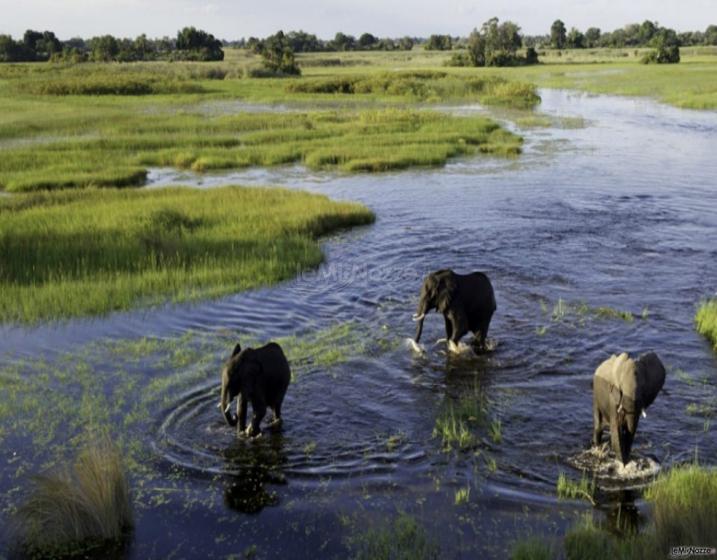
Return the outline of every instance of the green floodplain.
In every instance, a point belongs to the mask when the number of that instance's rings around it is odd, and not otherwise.
[[[509,118],[518,124],[540,126],[546,117],[536,111],[538,86],[653,98],[682,108],[717,109],[717,51],[713,48],[685,48],[679,65],[641,65],[639,49],[589,49],[545,52],[538,66],[496,69],[455,68],[444,66],[451,54],[418,50],[396,53],[314,53],[296,57],[304,75],[285,79],[247,77],[260,60],[249,52],[228,50],[224,63],[0,64],[0,187],[7,195],[0,197],[0,321],[25,324],[212,297],[282,281],[322,262],[319,237],[341,228],[370,224],[375,215],[363,206],[290,190],[231,186],[215,189],[142,189],[149,167],[171,167],[196,171],[296,164],[343,173],[370,173],[443,164],[458,157],[520,157],[522,138],[485,116],[449,116],[426,110],[433,104],[473,102],[510,108]],[[95,400],[97,378],[91,374],[93,348],[71,368],[47,370],[28,384],[26,372],[44,369],[41,363],[20,364],[3,371],[0,438],[7,438],[18,415],[31,411],[31,433],[38,460],[46,465],[69,454],[67,449],[41,450],[69,425],[82,434],[81,426],[119,422],[127,432],[146,425],[150,412],[174,378],[159,376],[144,387],[128,363],[111,375],[111,401]],[[653,558],[670,543],[699,544],[701,538],[716,532],[717,480],[714,471],[690,465],[662,475],[647,493],[654,514],[647,530],[630,539],[618,539],[587,519],[567,534],[562,545],[567,558]],[[420,559],[439,555],[410,517],[403,517],[359,544],[361,558],[392,558],[407,551]],[[501,423],[485,416],[477,400],[451,408],[437,421],[435,434],[446,448],[471,446],[470,422],[486,422],[495,441],[501,438]],[[226,339],[187,349],[181,341],[149,341],[102,349],[101,353],[121,353],[125,362],[168,355],[157,368],[178,366],[230,342]],[[307,341],[285,340],[291,359],[341,360],[341,350],[331,332]],[[516,543],[512,558],[553,558],[557,545],[535,538]],[[717,303],[707,300],[698,309],[695,326],[717,346]],[[130,470],[143,473],[144,450],[129,435],[119,442]],[[48,414],[41,390],[45,383],[67,383],[71,377],[78,391],[52,400],[53,414]],[[240,112],[230,104],[285,104],[289,112]],[[136,490],[136,500],[149,506],[159,498]],[[132,412],[121,417],[125,402],[137,400]],[[88,459],[80,460],[90,474],[98,467]],[[578,497],[585,489],[557,489]],[[456,505],[468,498],[458,491]],[[19,464],[19,477],[28,464]]]

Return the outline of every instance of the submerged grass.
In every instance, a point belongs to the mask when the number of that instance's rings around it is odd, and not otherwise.
[[[425,531],[418,523],[416,519],[407,514],[400,514],[397,518],[381,529],[372,529],[359,537],[353,538],[350,543],[350,548],[356,551],[352,557],[356,560],[438,560],[440,556],[440,550],[437,544],[429,538]]]
[[[717,299],[712,299],[702,303],[697,312],[695,318],[696,328],[698,332],[708,338],[712,343],[716,351],[717,349]]]
[[[590,481],[583,471],[580,481],[575,481],[567,477],[564,472],[560,472],[557,482],[557,494],[560,499],[584,499],[590,502],[594,505],[595,501],[593,497],[595,492],[595,481]]]
[[[479,427],[485,426],[488,420],[487,405],[482,393],[476,391],[476,394],[462,397],[456,401],[448,401],[436,420],[432,436],[441,440],[444,451],[472,449],[480,442],[476,432]],[[494,423],[491,427],[492,434],[496,442],[500,440],[500,436],[496,441],[496,434],[500,434],[500,423]]]
[[[87,555],[97,556],[111,549],[121,549],[123,539],[132,527],[133,519],[129,488],[120,452],[107,436],[103,436],[85,447],[78,455],[73,465],[33,479],[29,495],[17,512],[17,532],[18,546],[30,557],[49,557]]]
[[[324,259],[316,238],[339,228],[373,222],[373,214],[359,204],[333,202],[323,196],[280,189],[228,187],[206,191],[184,188],[141,191],[115,189],[49,192],[6,197],[0,200],[0,257],[4,265],[0,277],[0,321],[26,322],[103,313],[167,301],[184,301],[215,296],[288,279],[301,270],[317,265]]]

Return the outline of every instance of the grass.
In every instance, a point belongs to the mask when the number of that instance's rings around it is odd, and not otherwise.
[[[455,494],[454,502],[455,506],[467,504],[469,501],[471,488],[468,485],[467,487],[458,489]]]
[[[717,350],[717,299],[712,299],[702,303],[697,312],[695,318],[696,328],[698,332],[708,338],[712,343],[715,350]]]
[[[601,50],[584,50],[579,56],[570,56],[572,50],[561,57],[543,57],[544,64],[533,67],[518,68],[515,72],[505,71],[499,73],[515,80],[528,81],[543,87],[582,90],[594,93],[614,94],[628,96],[647,96],[678,107],[694,109],[717,109],[717,59],[714,55],[686,54],[680,64],[643,65],[639,63],[639,56],[620,56],[608,58],[602,56]]]
[[[321,196],[279,189],[228,187],[203,191],[187,188],[136,191],[115,189],[47,192],[0,198],[0,257],[4,265],[0,279],[0,321],[26,322],[105,313],[172,301],[185,301],[213,297],[286,279],[305,269],[318,265],[323,258],[317,238],[338,228],[373,222],[373,214],[361,205],[335,202]]]
[[[695,465],[671,470],[648,489],[646,497],[653,504],[652,517],[655,528],[655,539],[658,550],[668,553],[670,546],[689,544],[701,546],[717,546],[717,471],[711,470]]]
[[[521,151],[521,139],[486,117],[442,115],[405,106],[420,102],[441,102],[465,98],[527,108],[539,101],[533,86],[496,76],[472,76],[438,71],[390,72],[372,67],[361,75],[343,75],[321,69],[317,75],[289,80],[239,78],[244,72],[232,62],[204,66],[188,63],[88,64],[83,65],[17,64],[0,66],[0,101],[5,109],[0,116],[0,146],[4,150],[0,165],[0,189],[13,192],[80,187],[135,186],[143,184],[149,167],[168,166],[199,172],[301,163],[312,169],[330,169],[352,173],[385,171],[410,167],[444,165],[450,158],[486,153],[512,157]],[[246,112],[240,103],[288,103],[296,113]],[[339,84],[351,84],[352,95],[335,94]],[[336,110],[336,98],[340,97],[342,108]],[[221,110],[221,103],[229,104],[229,110]]]
[[[484,116],[458,117],[426,111],[390,109],[371,111],[329,111],[291,114],[249,113],[211,117],[199,114],[142,114],[136,112],[114,117],[97,112],[98,121],[86,122],[78,115],[77,127],[73,129],[58,116],[43,122],[43,112],[13,117],[4,125],[0,116],[0,139],[24,138],[4,148],[0,164],[0,187],[12,192],[86,187],[129,186],[143,184],[149,167],[173,167],[197,172],[299,163],[316,170],[326,169],[354,173],[387,171],[412,167],[444,165],[451,158],[486,153],[502,156],[513,156],[520,153],[522,139]]]
[[[51,474],[37,476],[33,479],[28,498],[19,509],[17,515],[19,546],[31,557],[44,557],[83,554],[93,551],[93,555],[107,548],[122,548],[122,541],[134,524],[128,483],[119,451],[106,436],[84,448],[78,455],[74,464]]]
[[[287,93],[365,96],[396,97],[424,101],[439,101],[473,99],[486,104],[507,106],[521,108],[530,108],[537,104],[540,100],[533,85],[522,82],[512,82],[500,76],[471,76],[450,74],[446,71],[428,70],[371,73],[312,78],[292,81],[286,87]]]
[[[593,497],[595,492],[595,480],[590,482],[583,471],[580,481],[577,482],[567,477],[564,472],[560,472],[557,482],[557,494],[560,499],[585,499],[594,505],[596,503]]]
[[[397,518],[380,529],[371,529],[359,537],[352,539],[351,548],[357,551],[352,557],[356,560],[432,560],[440,558],[440,548],[427,535],[425,531],[414,518],[406,514],[400,514]]]
[[[515,543],[511,549],[510,560],[553,560],[556,556],[551,546],[537,537],[534,537],[522,540]]]
[[[646,492],[645,497],[652,505],[650,524],[638,534],[630,534],[620,538],[595,524],[592,515],[585,516],[581,522],[567,532],[562,543],[567,560],[601,560],[605,558],[613,558],[619,560],[650,560],[656,558],[668,558],[672,547],[683,546],[717,547],[717,471],[694,464],[674,468],[660,476]],[[547,557],[548,544],[539,540],[532,539],[517,542],[513,550],[521,551],[522,556],[513,555],[513,558],[537,559]]]
[[[606,306],[591,307],[585,301],[571,302],[559,298],[553,307],[551,314],[552,321],[560,322],[572,317],[577,318],[578,322],[583,323],[586,319],[591,317],[595,319],[604,320],[621,320],[630,323],[635,320],[635,315],[630,311],[617,309],[612,307]],[[649,316],[649,313],[643,312],[639,317],[646,320]],[[547,307],[544,303],[540,303],[544,313],[547,313]],[[537,334],[545,334],[540,332]]]
[[[448,401],[437,418],[433,431],[433,437],[441,440],[444,451],[450,451],[454,449],[465,450],[476,446],[479,441],[475,432],[477,428],[484,425],[487,421],[487,407],[484,396],[476,391],[476,394],[462,397],[456,401]]]

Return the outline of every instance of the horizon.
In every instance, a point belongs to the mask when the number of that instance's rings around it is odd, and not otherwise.
[[[506,6],[495,0],[491,0],[479,8],[462,0],[449,0],[440,6],[421,0],[409,3],[402,0],[388,4],[373,0],[367,0],[354,7],[347,2],[328,2],[324,0],[309,0],[298,6],[283,0],[264,6],[253,6],[249,15],[242,13],[242,4],[218,0],[212,2],[159,0],[150,6],[143,5],[139,0],[101,0],[91,5],[85,0],[66,0],[60,3],[43,0],[31,0],[12,6],[4,0],[0,3],[6,14],[0,24],[0,33],[21,37],[27,29],[52,31],[62,40],[78,37],[87,38],[108,34],[118,37],[134,37],[144,34],[151,38],[171,37],[184,27],[193,26],[204,30],[221,40],[233,41],[252,36],[265,37],[281,30],[285,32],[302,30],[324,40],[332,39],[338,31],[358,37],[363,33],[370,33],[378,37],[427,37],[433,34],[448,34],[452,36],[466,36],[475,28],[492,17],[516,22],[525,35],[544,35],[549,33],[550,25],[557,19],[562,20],[567,29],[574,27],[584,32],[588,27],[599,27],[604,33],[649,20],[679,32],[703,31],[711,24],[717,24],[717,4],[707,0],[686,0],[678,6],[671,2],[640,0],[624,5],[618,0],[598,0],[589,3],[583,0],[568,5],[558,0],[545,0],[539,4],[545,9],[536,9],[536,3],[525,0],[515,0]]]

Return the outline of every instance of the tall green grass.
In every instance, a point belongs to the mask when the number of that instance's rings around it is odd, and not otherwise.
[[[3,157],[0,161],[0,187],[13,192],[79,187],[130,186],[144,182],[147,167],[170,166],[202,172],[206,170],[302,163],[313,169],[337,169],[347,172],[374,172],[418,166],[443,165],[449,158],[480,153],[510,156],[520,153],[522,139],[485,117],[457,117],[426,111],[398,110],[361,111],[336,111],[282,114],[255,114],[243,113],[210,118],[194,113],[172,114],[111,114],[107,121],[80,122],[70,137],[12,145],[3,150]],[[16,138],[22,134],[23,127],[36,138],[43,140],[34,123],[41,129],[45,125],[36,114],[25,114],[6,124],[0,120],[0,138]],[[48,135],[55,134],[55,124],[50,116]],[[61,122],[63,135],[69,128]]]
[[[52,473],[38,476],[33,479],[27,500],[21,505],[17,513],[15,532],[18,547],[27,557],[36,558],[67,557],[98,557],[106,554],[108,550],[121,551],[124,539],[133,525],[133,519],[129,487],[120,452],[106,436],[86,446],[78,455],[73,465],[66,466]]]
[[[700,306],[696,314],[695,319],[696,327],[698,332],[706,337],[713,343],[715,350],[717,350],[717,298],[703,302]]]
[[[346,95],[367,96],[395,96],[418,100],[439,101],[473,98],[484,103],[526,108],[536,105],[540,100],[534,85],[522,82],[511,82],[500,76],[481,76],[451,75],[447,72],[434,70],[414,70],[400,72],[346,75],[295,80],[286,85],[286,91],[290,93]]]
[[[0,198],[0,321],[26,322],[103,313],[167,301],[183,301],[217,296],[290,278],[300,271],[319,264],[323,257],[316,238],[335,229],[373,222],[373,214],[361,205],[333,202],[325,197],[280,189],[228,187],[204,191],[187,188],[144,190],[91,189],[83,191],[54,191]]]
[[[596,524],[591,515],[584,517],[582,521],[568,531],[563,540],[563,547],[567,560],[602,560],[606,558],[621,560],[650,560],[669,557],[672,547],[684,546],[717,547],[717,470],[695,465],[689,465],[674,468],[659,477],[647,491],[645,497],[652,505],[649,525],[639,533],[619,537]],[[514,554],[513,558],[543,558],[548,545],[542,546],[533,539],[529,541],[518,541],[513,548],[521,552],[520,557]]]

